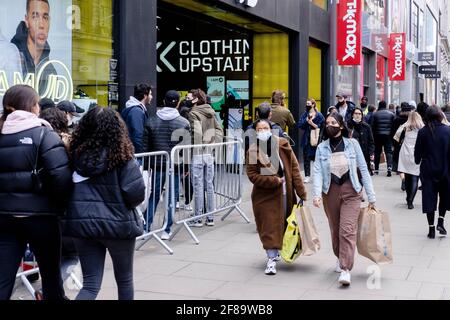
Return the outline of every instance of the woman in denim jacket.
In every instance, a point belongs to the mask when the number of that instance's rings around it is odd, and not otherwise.
[[[340,273],[339,283],[346,286],[350,285],[351,280],[350,271],[353,267],[356,243],[358,220],[360,212],[362,188],[365,188],[371,208],[375,205],[376,200],[371,178],[368,170],[364,155],[358,142],[353,139],[348,139],[348,131],[344,123],[342,116],[336,113],[332,113],[326,117],[326,132],[329,139],[321,143],[317,148],[316,159],[314,166],[314,179],[313,192],[314,206],[319,208],[323,199],[325,213],[329,221],[332,239],[333,251],[338,260],[335,271]]]

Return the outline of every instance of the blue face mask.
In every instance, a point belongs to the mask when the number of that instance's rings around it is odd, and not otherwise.
[[[260,140],[264,142],[268,141],[271,137],[272,136],[272,132],[270,130],[267,130],[263,131],[257,132],[257,136],[258,140]]]

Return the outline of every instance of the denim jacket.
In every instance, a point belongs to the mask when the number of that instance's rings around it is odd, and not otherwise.
[[[344,152],[350,166],[349,173],[351,182],[356,192],[361,192],[364,185],[370,204],[376,201],[376,200],[372,182],[363,153],[359,144],[355,139],[351,139],[343,138],[344,142]],[[331,180],[331,173],[330,164],[332,152],[330,145],[330,140],[328,139],[320,144],[317,149],[316,158],[314,165],[313,198],[322,198],[322,193],[327,194],[330,188]],[[357,167],[361,171],[363,187],[358,178]]]

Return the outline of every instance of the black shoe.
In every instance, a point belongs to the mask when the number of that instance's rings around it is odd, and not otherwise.
[[[410,210],[414,209],[414,206],[412,202],[407,202],[408,209]]]
[[[429,232],[427,236],[430,239],[435,239],[435,228],[433,227],[429,227]]]
[[[438,223],[436,229],[439,231],[440,235],[447,235],[447,232],[445,228],[444,227],[444,219],[440,217],[439,219],[438,217]]]
[[[401,189],[402,191],[406,191],[406,184],[404,179],[402,179],[401,185]]]
[[[422,186],[418,187],[419,188],[417,189],[422,191]]]
[[[378,169],[377,171],[376,169],[374,172],[375,175],[378,175],[379,173]]]
[[[387,177],[391,177],[392,175],[392,171],[389,170],[387,174]]]

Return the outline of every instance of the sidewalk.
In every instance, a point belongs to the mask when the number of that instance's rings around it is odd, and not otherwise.
[[[252,224],[246,224],[238,214],[234,212],[224,223],[216,217],[216,227],[193,228],[200,241],[197,246],[183,229],[170,244],[175,254],[170,255],[152,239],[135,256],[135,298],[147,300],[162,299],[174,300],[195,299],[248,299],[253,300],[266,299],[417,299],[450,299],[450,239],[438,237],[432,241],[426,237],[428,230],[426,218],[421,212],[421,191],[417,192],[416,209],[408,211],[406,207],[405,194],[400,191],[400,179],[396,175],[388,179],[382,171],[379,176],[374,176],[374,183],[377,196],[377,207],[388,212],[390,217],[393,235],[394,261],[393,265],[381,266],[381,280],[379,289],[368,289],[375,286],[368,273],[373,273],[373,263],[365,258],[357,255],[352,276],[352,284],[350,288],[342,289],[337,282],[338,274],[333,272],[336,260],[332,253],[328,224],[323,209],[311,208],[321,238],[322,248],[316,255],[309,257],[300,257],[292,266],[282,262],[278,263],[276,276],[266,276],[264,272],[266,257],[255,229],[250,197],[252,185],[245,177],[244,184],[244,201],[241,207],[251,220]],[[97,299],[117,299],[117,292],[111,263],[108,259],[101,291]],[[22,298],[26,300],[30,298],[22,286],[15,291],[14,299]],[[67,289],[66,293],[72,299],[76,296],[76,291]]]

